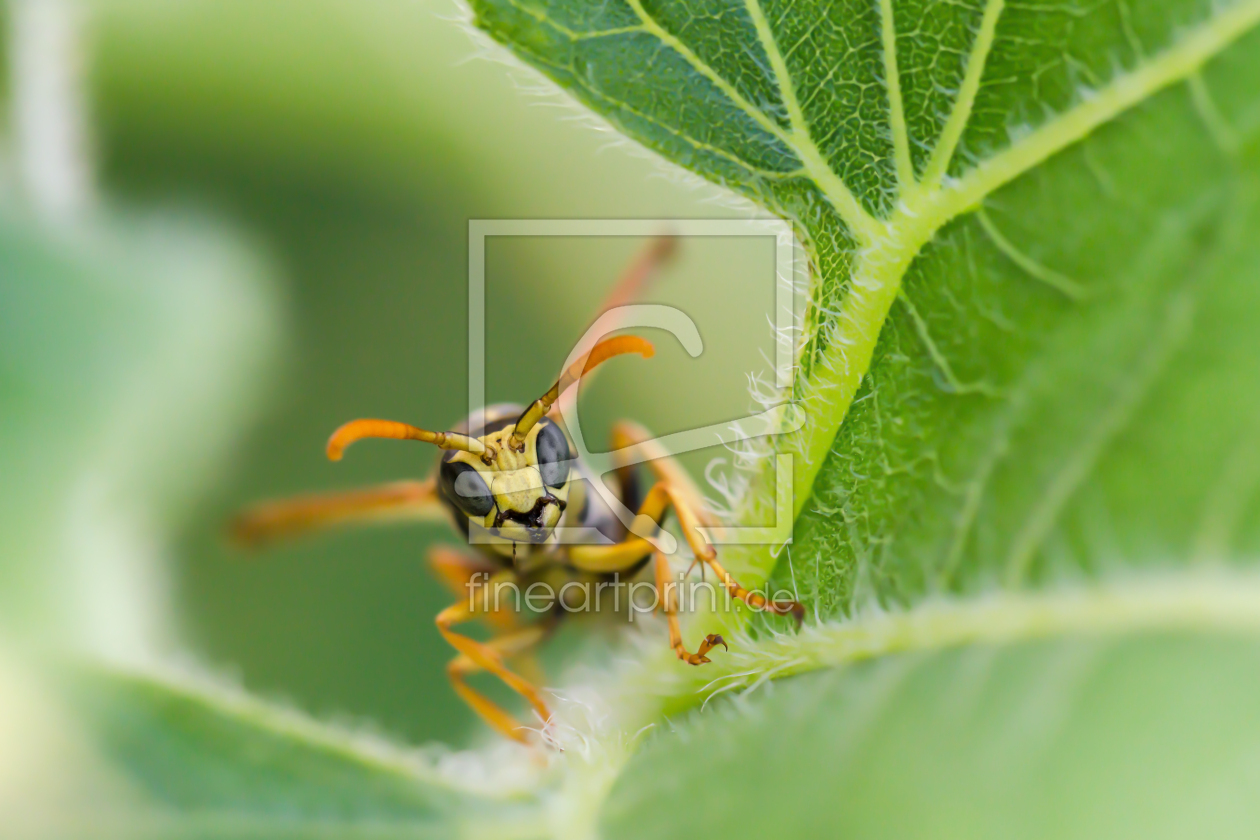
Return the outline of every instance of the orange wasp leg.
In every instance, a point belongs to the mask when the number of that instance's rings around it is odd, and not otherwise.
[[[467,685],[463,678],[467,674],[483,670],[496,676],[529,703],[544,725],[550,720],[551,714],[537,686],[505,666],[504,658],[532,647],[544,638],[550,626],[546,622],[482,643],[452,631],[453,626],[477,617],[478,613],[471,609],[467,598],[439,612],[435,622],[440,633],[461,654],[448,665],[447,672],[455,691],[490,725],[504,735],[527,744],[530,730],[501,708]]]
[[[703,514],[698,513],[683,494],[671,484],[661,481],[651,488],[639,508],[638,517],[646,517],[658,527],[671,506],[679,521],[686,540],[697,560],[707,565],[717,573],[730,596],[745,603],[752,608],[795,617],[798,623],[804,618],[804,607],[796,601],[775,601],[767,599],[761,593],[748,591],[716,560],[716,548],[706,543],[698,528]],[[600,546],[576,545],[569,547],[568,555],[571,565],[586,571],[608,573],[629,568],[655,550],[651,543],[643,538],[632,534],[620,543]]]
[[[501,565],[483,555],[466,552],[445,545],[436,545],[429,550],[428,559],[431,570],[447,590],[456,597],[470,597],[473,588],[483,586],[492,589],[506,572]],[[507,635],[522,628],[516,612],[507,605],[499,606],[493,609],[487,608],[477,612],[477,618],[481,619],[497,634]],[[544,681],[543,671],[534,653],[528,650],[515,654],[515,668],[530,682],[540,683]],[[513,574],[507,569],[507,576]]]
[[[804,606],[795,600],[784,601],[767,599],[761,593],[748,591],[728,572],[720,565],[715,556],[703,558],[703,562],[710,566],[722,581],[731,597],[741,601],[755,609],[771,612],[780,615],[791,615],[796,621],[798,628],[805,618]]]
[[[429,549],[428,560],[431,571],[452,595],[468,599],[478,586],[490,586],[492,577],[504,571],[504,566],[485,556],[467,552],[443,545],[435,545]],[[517,629],[520,625],[510,608],[480,610],[476,616],[496,631],[502,633]]]
[[[652,487],[640,508],[640,515],[647,515],[659,525],[668,507],[672,506],[678,518],[685,537],[697,561],[708,565],[719,577],[731,597],[741,601],[753,608],[781,615],[791,615],[800,623],[804,617],[804,607],[796,601],[771,601],[759,592],[746,590],[718,561],[716,549],[707,543],[698,529],[700,521],[699,516],[686,500],[685,496],[671,485],[661,482]]]
[[[657,552],[654,559],[655,580],[662,610],[667,618],[671,646],[680,660],[692,665],[700,665],[712,661],[705,655],[719,644],[728,649],[725,640],[718,634],[708,634],[694,655],[688,652],[683,641],[677,613],[677,583],[670,581],[671,574],[667,559],[663,553]]]
[[[506,736],[522,742],[528,742],[529,730],[508,713],[467,684],[464,677],[486,670],[467,654],[461,654],[448,663],[446,670],[453,689],[479,716],[495,729]],[[550,628],[540,623],[496,638],[483,645],[491,653],[503,658],[527,654],[544,639]],[[542,715],[547,707],[535,707]]]
[[[308,495],[257,504],[240,513],[231,523],[231,533],[236,541],[245,545],[258,545],[277,538],[295,536],[306,532],[347,524],[438,518],[443,515],[434,480],[414,481],[409,480],[349,491]]]
[[[712,528],[720,527],[720,522],[707,508],[701,493],[687,472],[675,458],[667,452],[646,428],[634,422],[622,420],[614,424],[611,435],[612,456],[617,474],[624,477],[635,466],[626,462],[625,456],[619,454],[621,450],[634,446],[639,448],[646,456],[644,462],[658,482],[662,482],[674,487],[692,509],[699,524]],[[627,483],[623,477],[622,486]]]
[[[656,550],[650,541],[631,533],[621,542],[610,545],[574,545],[568,547],[568,558],[572,565],[585,571],[604,573],[609,573],[626,570]],[[705,543],[701,534],[696,529],[698,522],[694,510],[670,484],[658,483],[652,487],[639,507],[636,518],[647,518],[654,527],[659,527],[667,510],[672,506],[681,523],[688,542],[698,557],[702,552],[713,553],[713,548]]]
[[[615,425],[612,432],[612,445],[614,452],[633,446],[642,447],[647,457],[646,464],[658,482],[649,493],[640,509],[659,523],[661,518],[647,505],[658,488],[666,488],[697,562],[708,565],[719,577],[731,596],[754,608],[782,615],[791,614],[799,624],[804,618],[804,607],[796,601],[770,601],[759,593],[748,591],[718,563],[716,549],[705,542],[697,526],[712,528],[721,527],[717,517],[707,510],[700,491],[676,459],[667,453],[643,426],[623,420]],[[621,474],[634,467],[622,463],[617,468]],[[614,455],[614,462],[625,460]],[[658,500],[662,510],[665,504]]]

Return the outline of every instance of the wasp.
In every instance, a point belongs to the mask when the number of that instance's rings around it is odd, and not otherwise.
[[[575,361],[544,394],[527,406],[499,404],[475,413],[450,431],[435,432],[397,421],[357,419],[338,428],[327,442],[326,456],[337,462],[351,443],[371,438],[418,441],[440,449],[436,471],[428,480],[408,480],[351,491],[264,502],[244,511],[232,524],[237,540],[250,544],[332,525],[423,518],[444,512],[471,550],[436,545],[427,558],[437,578],[462,598],[436,615],[437,630],[458,653],[445,669],[453,689],[488,725],[509,738],[528,743],[533,731],[469,685],[468,676],[488,671],[525,699],[544,727],[552,717],[538,679],[530,654],[569,611],[561,600],[544,616],[527,621],[489,596],[508,582],[519,592],[540,581],[563,593],[565,583],[607,584],[641,575],[650,563],[661,610],[666,616],[671,647],[682,662],[702,666],[715,646],[727,646],[721,635],[708,634],[693,653],[683,643],[667,557],[654,540],[629,529],[595,488],[598,481],[639,521],[659,530],[671,510],[697,563],[713,571],[730,596],[756,609],[802,619],[803,607],[795,601],[773,600],[745,588],[719,563],[716,550],[700,529],[721,526],[686,472],[642,426],[632,422],[617,422],[611,432],[613,471],[605,478],[574,453],[574,443],[552,409],[582,377],[611,358],[632,353],[651,358],[654,345],[635,335],[619,335],[601,341]],[[630,268],[610,300],[624,300],[668,254],[672,240],[662,237]],[[491,626],[492,638],[484,643],[454,630],[458,625],[479,618]],[[640,450],[653,480],[645,489],[624,454],[631,446]],[[598,541],[567,542],[558,535],[570,529],[598,536]],[[529,667],[508,667],[513,660],[524,660]]]

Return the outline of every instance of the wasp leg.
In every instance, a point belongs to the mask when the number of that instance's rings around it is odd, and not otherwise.
[[[634,566],[648,556],[654,551],[654,546],[645,539],[631,535],[621,542],[609,545],[573,545],[568,547],[568,557],[570,564],[583,571],[606,574],[624,571]]]
[[[727,589],[731,597],[742,601],[750,607],[783,615],[791,615],[800,623],[804,617],[804,607],[796,601],[771,601],[758,592],[751,592],[738,583],[718,562],[716,548],[707,543],[699,529],[702,513],[692,507],[684,492],[663,481],[653,486],[647,495],[640,509],[640,515],[648,516],[659,525],[669,507],[673,507],[684,535],[696,559],[712,568]]]
[[[624,571],[656,550],[650,541],[631,533],[621,542],[610,545],[573,545],[568,548],[568,557],[571,564],[585,571],[604,573]],[[699,557],[701,553],[713,554],[713,549],[704,540],[697,528],[698,522],[693,508],[680,498],[680,494],[668,484],[662,482],[653,486],[642,502],[637,513],[636,520],[646,517],[655,527],[659,527],[667,510],[672,506],[681,524],[687,540],[692,549]]]
[[[436,545],[430,548],[427,558],[432,572],[452,595],[468,598],[480,587],[490,587],[496,575],[501,575],[504,570],[502,565],[483,555],[462,551],[445,545]],[[519,625],[515,615],[509,607],[486,609],[478,612],[477,616],[500,633],[516,629]]]
[[[482,555],[463,551],[447,546],[438,545],[431,548],[428,555],[428,562],[435,575],[452,594],[458,597],[470,597],[478,587],[485,587],[491,593],[497,582],[504,578],[505,571],[501,565]],[[521,628],[516,612],[507,605],[499,605],[496,598],[493,609],[485,601],[477,616],[497,633],[508,634]],[[535,683],[543,681],[543,673],[537,658],[532,652],[527,651],[516,655],[515,668],[527,679]],[[512,572],[507,569],[506,574],[511,577]]]
[[[648,467],[659,482],[674,488],[676,511],[681,506],[691,506],[693,519],[699,524],[712,529],[720,526],[720,522],[706,507],[702,494],[677,460],[662,448],[644,427],[629,421],[623,421],[614,425],[611,438],[615,461],[624,486],[626,472],[633,467],[626,464],[624,453],[619,459],[617,452],[631,446],[642,447]],[[689,543],[698,561],[713,568],[731,595],[755,608],[794,616],[799,624],[804,618],[804,607],[795,601],[769,601],[758,593],[750,593],[735,580],[717,561],[715,548],[703,543],[703,551],[698,545],[700,538],[699,532],[686,531]],[[684,520],[680,509],[679,520]]]
[[[496,676],[528,702],[545,725],[550,719],[551,715],[537,686],[506,667],[502,659],[513,650],[535,644],[543,637],[548,629],[546,625],[536,625],[501,638],[497,642],[482,643],[452,631],[450,627],[478,616],[465,599],[441,611],[435,621],[440,633],[461,655],[451,662],[448,668],[448,675],[456,691],[487,723],[506,736],[525,743],[529,740],[528,729],[505,711],[469,687],[463,680],[463,676],[473,670],[484,670]]]
[[[701,558],[701,560],[712,568],[727,589],[731,597],[742,601],[750,607],[780,615],[790,615],[795,619],[798,629],[804,619],[805,613],[804,606],[795,600],[784,601],[767,599],[761,593],[748,591],[728,572],[720,565],[715,556]]]
[[[243,545],[255,546],[277,538],[294,536],[306,532],[344,524],[438,518],[444,513],[437,496],[435,481],[404,481],[344,492],[303,496],[258,504],[245,510],[233,519],[230,530],[234,540]]]
[[[771,601],[758,592],[751,592],[738,583],[717,561],[716,549],[705,541],[699,529],[700,515],[681,491],[665,481],[651,487],[639,509],[639,516],[646,516],[659,527],[669,507],[673,508],[689,546],[698,561],[707,564],[719,577],[731,596],[756,609],[792,616],[800,623],[804,617],[804,607],[796,601]],[[570,561],[579,568],[591,571],[614,571],[631,564],[608,568],[612,562],[623,561],[629,556],[633,556],[631,563],[644,556],[653,549],[645,539],[632,535],[621,543],[610,546],[572,546],[569,550]]]
[[[720,635],[708,634],[694,655],[688,652],[684,644],[679,626],[676,583],[670,581],[670,569],[665,555],[657,551],[654,560],[655,580],[660,600],[661,607],[667,619],[671,646],[680,660],[696,666],[712,661],[705,655],[719,643],[726,649],[726,643]]]
[[[447,675],[455,691],[479,716],[500,733],[519,741],[526,742],[528,738],[528,730],[513,717],[483,695],[468,685],[465,678],[469,675],[487,670],[471,657],[462,653],[447,664]],[[503,658],[526,655],[548,634],[550,627],[545,624],[537,624],[495,638],[485,643],[483,647],[491,653]]]
[[[612,459],[622,487],[631,483],[630,474],[635,464],[630,463],[625,450],[630,447],[638,448],[645,456],[644,461],[656,480],[672,486],[692,509],[699,524],[712,529],[720,528],[721,522],[707,507],[702,494],[687,472],[673,456],[667,452],[646,428],[631,421],[621,421],[614,424],[611,434]]]

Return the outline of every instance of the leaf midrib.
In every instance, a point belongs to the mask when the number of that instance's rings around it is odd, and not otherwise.
[[[900,612],[873,612],[850,619],[808,626],[797,634],[755,639],[745,635],[731,637],[731,654],[702,672],[692,669],[657,674],[657,689],[669,699],[661,712],[673,714],[704,703],[719,694],[749,689],[770,680],[897,654],[932,651],[968,645],[1012,645],[1040,639],[1067,636],[1118,636],[1144,632],[1203,632],[1260,635],[1260,573],[1200,572],[1196,573],[1125,575],[1095,585],[1066,587],[1049,591],[997,590],[967,598],[936,598]]]

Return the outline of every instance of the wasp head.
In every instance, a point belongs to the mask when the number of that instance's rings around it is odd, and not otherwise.
[[[566,434],[556,423],[545,420],[537,423],[519,443],[512,437],[514,430],[511,424],[478,438],[484,448],[483,452],[454,451],[444,454],[439,470],[439,490],[448,503],[484,529],[500,545],[522,543],[538,546],[554,541],[554,531],[567,504],[572,464],[572,450]]]

